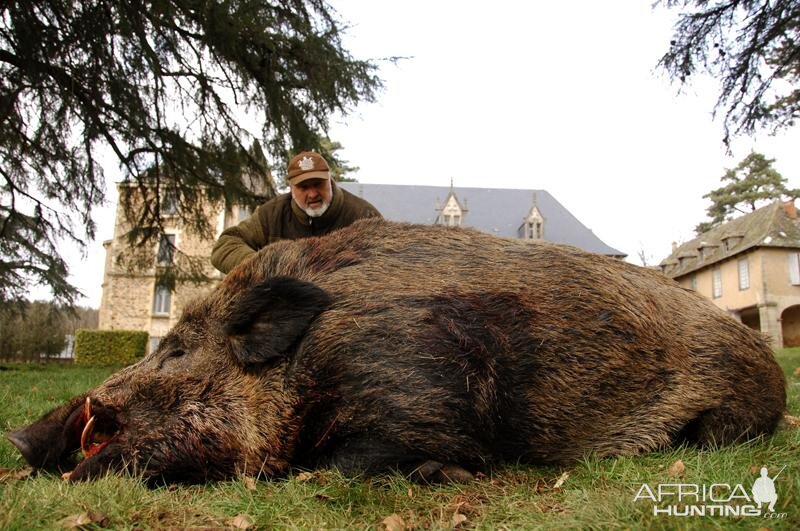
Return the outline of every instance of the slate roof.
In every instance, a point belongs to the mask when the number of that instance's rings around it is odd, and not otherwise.
[[[660,263],[661,270],[671,278],[680,277],[725,260],[756,247],[773,247],[796,248],[800,247],[800,220],[790,218],[781,201],[777,201],[719,226],[678,247]],[[705,252],[701,255],[702,247]]]
[[[461,206],[467,209],[462,225],[503,237],[519,238],[518,231],[532,207],[535,193],[536,206],[544,219],[543,239],[552,242],[571,245],[593,253],[619,257],[626,257],[624,253],[606,244],[597,237],[550,194],[543,190],[453,187],[453,191]],[[375,184],[352,182],[336,183],[344,189],[367,200],[379,210],[386,219],[423,224],[434,224],[437,216],[436,206],[442,207],[452,188],[431,186]]]

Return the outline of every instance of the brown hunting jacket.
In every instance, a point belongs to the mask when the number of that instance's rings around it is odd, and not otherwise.
[[[317,218],[310,218],[292,199],[290,193],[285,193],[270,200],[257,208],[253,215],[240,223],[223,231],[212,249],[211,262],[220,271],[226,273],[262,247],[283,239],[296,239],[327,234],[332,231],[349,225],[359,219],[381,216],[377,209],[368,202],[340,188],[332,181],[333,194],[330,206],[324,214]]]

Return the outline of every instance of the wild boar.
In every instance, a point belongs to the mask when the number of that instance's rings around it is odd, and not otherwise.
[[[216,290],[187,309],[159,347],[140,362],[113,375],[106,382],[9,437],[32,466],[71,471],[70,480],[92,479],[110,470],[128,470],[150,480],[198,482],[247,474],[268,477],[284,474],[292,467],[336,466],[348,475],[396,470],[431,480],[488,469],[497,462],[568,463],[590,453],[602,456],[639,454],[688,440],[704,445],[726,444],[773,432],[785,408],[785,380],[765,340],[700,297],[657,272],[557,244],[506,240],[471,230],[367,220],[320,238],[274,243],[231,272]],[[81,447],[85,458],[75,465]]]

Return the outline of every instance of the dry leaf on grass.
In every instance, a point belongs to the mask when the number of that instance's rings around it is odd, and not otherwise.
[[[569,476],[569,472],[564,472],[558,479],[554,485],[552,489],[553,490],[560,490],[564,483],[568,478]]]
[[[94,511],[68,516],[58,521],[58,525],[63,528],[72,529],[81,529],[91,524],[103,527],[108,524],[108,518],[105,514]]]
[[[387,531],[404,531],[406,527],[404,520],[400,516],[396,514],[392,514],[382,520],[381,524],[383,529]]]
[[[296,480],[300,482],[305,482],[309,481],[314,478],[314,474],[311,472],[301,472],[296,476]]]
[[[467,517],[463,514],[457,512],[455,513],[454,513],[451,521],[452,525],[454,528],[458,527],[462,524],[467,521]]]
[[[253,527],[253,523],[251,519],[247,515],[243,514],[239,514],[230,521],[231,526],[237,529],[249,529]]]
[[[685,465],[682,460],[679,459],[671,465],[668,471],[668,475],[671,477],[679,477],[683,475],[686,469]]]
[[[409,488],[407,493],[409,498],[413,498],[414,496],[414,492],[412,488]]]
[[[33,469],[29,467],[24,467],[22,468],[0,468],[0,483],[2,483],[24,479],[28,477],[33,473]]]
[[[244,487],[245,485],[246,490],[252,491],[256,490],[256,482],[254,478],[249,476],[245,476],[243,479]]]
[[[783,418],[784,421],[787,425],[788,426],[792,428],[800,428],[800,417],[793,416],[788,414],[785,414]]]
[[[794,371],[794,375],[798,377],[800,377],[800,367],[797,367]]]

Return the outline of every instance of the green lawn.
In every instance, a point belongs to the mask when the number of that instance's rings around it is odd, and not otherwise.
[[[326,470],[271,482],[255,482],[245,479],[202,486],[149,489],[132,478],[108,477],[93,483],[72,485],[48,475],[18,479],[25,472],[23,461],[5,437],[0,442],[0,470],[0,486],[0,529],[52,529],[88,521],[84,528],[140,529],[145,528],[226,527],[251,523],[254,528],[376,528],[403,524],[410,528],[451,528],[564,529],[687,529],[800,529],[800,429],[782,426],[774,437],[710,452],[684,447],[672,451],[633,458],[597,459],[590,457],[568,468],[537,467],[508,467],[495,471],[494,475],[466,485],[435,487],[415,485],[396,475],[365,480],[344,478],[334,471]],[[721,516],[683,516],[653,515],[653,503],[647,499],[633,500],[645,482],[654,492],[660,484],[742,484],[748,495],[762,465],[768,465],[772,477],[785,466],[775,483],[778,496],[776,512],[781,518]],[[33,421],[55,405],[103,380],[113,370],[76,368],[62,365],[6,365],[0,372],[0,432],[4,433]],[[800,365],[800,349],[784,349],[777,356],[787,375],[790,413],[800,417],[800,376],[793,374]],[[680,459],[686,469],[677,475],[672,466]],[[725,487],[717,487],[717,498],[725,496]],[[662,502],[658,508],[665,511],[672,503]],[[731,505],[739,507],[743,500],[735,500]],[[560,487],[554,488],[559,479],[564,479]]]

